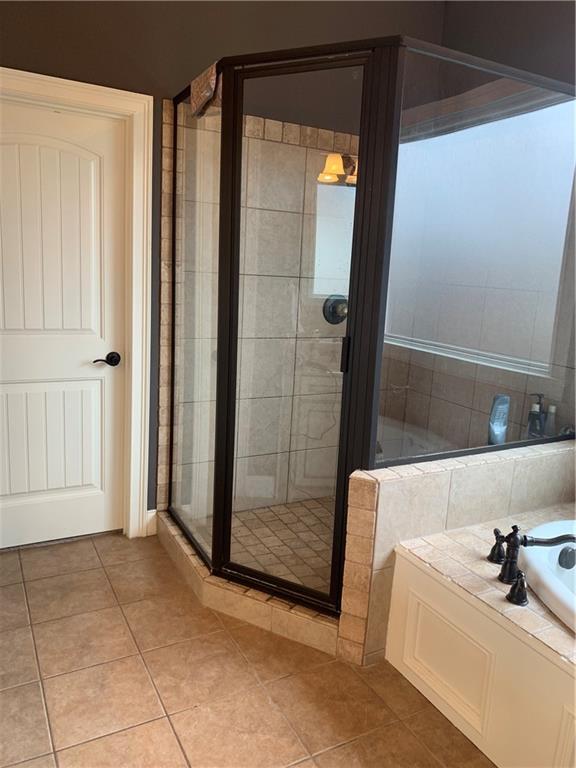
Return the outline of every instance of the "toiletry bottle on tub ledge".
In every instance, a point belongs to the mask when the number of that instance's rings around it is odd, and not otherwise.
[[[545,415],[543,411],[543,399],[544,395],[540,393],[531,393],[531,396],[537,397],[538,402],[532,404],[528,415],[528,419],[525,436],[529,439],[532,438],[541,438],[544,434],[544,419]]]
[[[498,445],[506,443],[506,436],[507,432],[510,407],[510,395],[498,394],[494,397],[490,414],[488,444],[491,445]]]

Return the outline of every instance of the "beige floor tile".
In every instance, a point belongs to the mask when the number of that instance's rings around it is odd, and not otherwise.
[[[405,724],[421,742],[425,743],[427,747],[445,766],[463,768],[494,768],[493,763],[434,707],[430,704],[423,711],[405,720]]]
[[[34,634],[42,676],[53,676],[135,654],[137,649],[119,607],[114,607],[46,622],[34,625]]]
[[[167,719],[163,718],[117,733],[59,752],[58,757],[59,768],[186,768],[187,764]]]
[[[151,720],[164,715],[160,703],[142,661],[139,657],[130,657],[45,680],[44,686],[55,749],[61,749]]]
[[[300,643],[289,640],[257,627],[248,625],[231,629],[230,633],[244,655],[255,670],[259,678],[264,682],[270,681],[332,661],[333,657],[327,654]]]
[[[0,587],[0,631],[27,626],[29,623],[28,611],[26,605],[26,599],[23,584],[14,584],[9,586]]]
[[[88,570],[100,567],[100,562],[91,540],[87,539],[63,543],[21,549],[20,554],[25,581],[80,571]]]
[[[28,626],[0,633],[0,690],[38,680],[38,672],[31,630]]]
[[[257,685],[257,679],[250,667],[237,651],[226,633],[222,632],[209,635],[144,653],[144,658],[168,713],[172,713],[210,701]]]
[[[420,711],[428,706],[428,700],[401,674],[388,662],[384,661],[372,667],[358,668],[358,672],[364,681],[382,698],[385,703],[399,718],[403,719]]]
[[[187,710],[171,717],[177,734],[192,766],[205,768],[283,768],[300,759],[307,757],[307,753],[289,725],[262,688],[258,687],[225,699]]]
[[[172,564],[168,557],[157,557],[105,567],[117,597],[120,603],[126,603],[158,596],[173,596],[176,592],[186,590],[185,584]]]
[[[234,627],[247,626],[246,622],[233,616],[228,615],[217,611],[213,611],[222,623],[226,628],[230,629]]]
[[[56,764],[55,759],[53,754],[43,756],[18,764],[17,768],[56,768]]]
[[[0,586],[4,586],[20,582],[22,581],[22,575],[18,551],[14,550],[15,551],[0,552]]]
[[[134,538],[130,539],[120,533],[93,537],[93,542],[101,561],[105,566],[151,558],[165,555],[166,553],[156,536]]]
[[[0,693],[0,766],[4,767],[14,763],[42,755],[50,752],[51,748],[45,712],[39,682],[10,689]]]
[[[221,630],[222,624],[212,611],[203,607],[191,591],[173,598],[153,598],[132,603],[123,606],[124,613],[140,649],[147,650],[201,636],[208,633]]]
[[[393,721],[396,717],[369,686],[360,679],[352,669],[339,661],[319,667],[311,672],[302,673],[270,683],[267,687],[273,698],[292,724],[307,748],[313,753],[324,750]]]
[[[56,576],[37,580],[27,583],[27,591],[32,623],[39,622],[110,607],[116,604],[116,599],[104,572],[101,568],[87,571]]]
[[[393,723],[359,739],[316,756],[315,760],[318,768],[440,768],[439,763],[411,733],[402,723]]]

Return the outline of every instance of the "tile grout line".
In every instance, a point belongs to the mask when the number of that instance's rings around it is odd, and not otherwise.
[[[157,687],[154,681],[143,654],[138,644],[130,626],[121,603],[119,601],[111,581],[105,568],[99,552],[97,551],[98,558],[102,564],[105,575],[115,596],[118,601],[118,605],[124,621],[132,639],[138,651],[138,655],[140,659],[159,702],[161,708],[177,743],[180,749],[188,768],[192,768],[187,755],[176,732]]]
[[[252,664],[242,650],[238,642],[236,641],[229,628],[226,628],[229,636],[234,646],[236,647],[238,652],[252,671],[258,683],[258,687],[261,688],[268,700],[271,701],[275,708],[293,733],[305,752],[307,756],[300,761],[288,764],[290,766],[309,759],[312,757],[312,754],[303,741],[293,725],[277,703],[273,699],[267,689],[267,685],[262,681],[254,668]]]
[[[24,578],[24,573],[20,553],[18,549],[18,556],[23,579],[22,584],[29,623],[30,633],[31,634],[38,674],[38,683],[40,688],[44,713],[50,746],[51,749],[50,754],[55,755],[55,746],[52,728],[48,708],[46,694],[44,684],[41,673],[41,669],[33,626],[26,585]]]

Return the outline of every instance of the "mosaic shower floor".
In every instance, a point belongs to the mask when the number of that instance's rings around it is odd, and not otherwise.
[[[329,590],[334,514],[334,496],[234,512],[233,516],[231,542],[231,555],[233,562],[269,574],[324,592]],[[193,531],[198,541],[209,551],[212,521],[211,517],[200,523],[194,520]]]
[[[329,590],[334,514],[334,497],[325,497],[270,507],[235,512],[233,517],[231,547],[232,560],[239,564],[325,592]]]

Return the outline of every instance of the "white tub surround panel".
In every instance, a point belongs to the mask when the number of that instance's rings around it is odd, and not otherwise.
[[[400,541],[443,533],[452,529],[513,515],[522,526],[523,514],[546,507],[572,501],[574,497],[574,441],[554,443],[398,466],[379,470],[356,472],[351,476],[350,484],[342,608],[348,657],[358,663],[370,663],[384,656],[394,561],[394,548]],[[479,570],[490,564],[480,563]]]
[[[566,504],[502,518],[490,522],[421,537],[397,546],[386,653],[386,658],[497,765],[503,768],[524,768],[531,766],[562,768],[573,765],[575,750],[575,728],[574,701],[576,646],[574,635],[530,591],[528,607],[513,606],[506,599],[508,587],[497,580],[499,566],[486,561],[486,552],[492,546],[494,525],[506,530],[516,521],[526,530],[546,520],[558,520],[574,515],[573,504]]]

